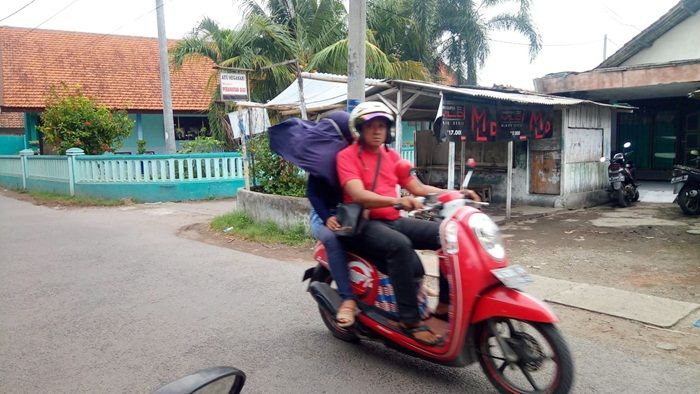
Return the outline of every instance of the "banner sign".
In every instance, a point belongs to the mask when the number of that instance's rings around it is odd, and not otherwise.
[[[240,73],[222,73],[220,75],[220,79],[221,97],[222,101],[248,101],[248,92],[246,74]]]
[[[456,99],[445,96],[442,106],[442,128],[449,139],[453,141],[485,142],[500,141],[524,141],[530,139],[552,138],[554,114],[551,106],[523,105],[469,102],[462,99]]]

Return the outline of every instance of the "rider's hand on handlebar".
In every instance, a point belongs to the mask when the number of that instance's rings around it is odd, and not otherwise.
[[[481,202],[481,198],[477,193],[472,190],[468,189],[464,189],[460,191],[468,198],[472,200],[477,202]]]
[[[423,208],[423,203],[415,198],[411,196],[406,196],[401,198],[400,198],[396,205],[400,205],[403,210],[409,211],[421,209]]]

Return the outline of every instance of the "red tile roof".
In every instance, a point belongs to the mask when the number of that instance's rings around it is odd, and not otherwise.
[[[138,111],[162,111],[158,40],[153,38],[48,30],[36,30],[12,27],[0,27],[0,110],[41,110],[44,106],[47,93],[51,86],[59,86],[61,82],[80,84],[84,93],[109,107]],[[171,84],[174,111],[205,111],[211,100],[211,90],[207,89],[208,81],[213,72],[213,63],[206,59],[190,60],[178,71],[171,70]],[[170,40],[169,47],[177,41]]]
[[[0,112],[0,128],[13,129],[24,129],[24,114],[21,112]]]

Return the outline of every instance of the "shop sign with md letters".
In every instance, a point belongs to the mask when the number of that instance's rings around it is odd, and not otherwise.
[[[551,138],[553,131],[553,123],[554,115],[551,106],[504,104],[497,103],[480,103],[445,97],[443,104],[442,127],[451,141],[485,142],[500,141],[524,141],[530,139],[538,139]]]
[[[221,97],[222,101],[248,101],[248,92],[246,74],[242,73],[225,73],[221,72],[220,77]]]

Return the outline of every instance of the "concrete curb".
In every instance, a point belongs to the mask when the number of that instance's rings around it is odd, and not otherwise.
[[[531,274],[535,282],[525,288],[524,291],[540,299],[548,302],[641,322],[659,327],[668,328],[673,326],[700,307],[700,304],[685,302],[628,291],[590,284],[567,281]],[[438,277],[438,268],[436,256],[433,252],[419,251],[419,255],[424,264],[426,275],[433,277]]]
[[[607,287],[550,278],[536,275],[531,275],[536,281],[528,287],[526,291],[545,301],[636,321],[660,327],[668,328],[673,326],[694,311],[700,308],[699,304],[686,302]]]

